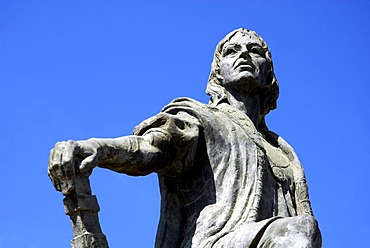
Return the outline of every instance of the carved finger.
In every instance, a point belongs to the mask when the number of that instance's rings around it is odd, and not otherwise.
[[[51,149],[49,156],[48,165],[48,174],[49,172],[49,171],[51,168],[53,160],[54,154],[54,149]]]
[[[76,142],[69,140],[71,141],[66,142],[64,148],[62,152],[62,167],[64,175],[66,178],[67,179],[73,179],[75,176],[74,159],[76,151]]]
[[[52,149],[50,154],[49,161],[48,170],[48,174],[57,191],[61,191],[61,186],[60,181],[64,179],[62,179],[63,176],[61,172],[60,156],[61,156],[60,150],[56,148]]]
[[[57,191],[61,191],[64,195],[68,195],[70,193],[74,190],[74,171],[73,164],[71,160],[73,157],[73,142],[58,142],[55,146],[50,155],[49,164],[49,175]]]
[[[92,171],[97,165],[97,154],[96,152],[86,158],[82,161],[79,169],[80,169],[81,174],[83,174],[85,176],[89,176],[92,172]]]

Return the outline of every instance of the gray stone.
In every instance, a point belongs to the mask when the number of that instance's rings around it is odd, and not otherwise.
[[[209,104],[204,104],[188,98],[178,98],[163,108],[159,114],[144,121],[134,129],[134,135],[110,139],[91,139],[83,141],[58,142],[50,154],[49,167],[49,175],[56,189],[66,195],[65,204],[66,213],[71,216],[74,233],[73,247],[107,247],[106,239],[101,231],[97,215],[99,208],[97,201],[91,194],[88,177],[95,166],[134,176],[146,175],[154,172],[158,174],[161,193],[161,213],[155,247],[321,247],[321,234],[311,208],[304,171],[292,147],[282,138],[268,129],[265,123],[265,115],[275,108],[279,92],[278,83],[274,73],[270,52],[265,42],[255,32],[239,28],[227,35],[217,46],[206,91],[210,98]]]

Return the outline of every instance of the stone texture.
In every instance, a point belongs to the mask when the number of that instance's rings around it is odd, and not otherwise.
[[[292,147],[281,137],[268,129],[265,123],[265,115],[275,108],[279,92],[278,83],[274,73],[270,51],[264,41],[255,32],[239,28],[228,35],[217,45],[207,88],[207,92],[210,96],[210,104],[204,104],[188,98],[178,98],[163,108],[159,114],[144,121],[134,129],[134,135],[111,139],[91,139],[83,141],[58,142],[50,154],[49,167],[49,175],[56,189],[66,195],[64,202],[67,215],[71,217],[74,235],[71,247],[107,247],[106,239],[101,231],[97,215],[99,208],[96,198],[92,196],[87,177],[95,167],[106,168],[117,172],[135,176],[157,173],[161,192],[161,213],[155,247],[321,247],[321,236],[317,223],[312,213],[304,171]]]

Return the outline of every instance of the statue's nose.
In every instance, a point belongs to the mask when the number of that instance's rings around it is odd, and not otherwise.
[[[249,52],[247,48],[245,47],[244,46],[241,50],[240,57],[246,58],[250,58]]]

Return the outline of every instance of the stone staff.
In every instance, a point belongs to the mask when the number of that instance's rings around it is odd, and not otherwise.
[[[76,169],[77,168],[76,163],[80,164],[79,159],[75,159],[73,163],[65,163],[65,166],[60,170],[65,180],[58,183],[54,182],[52,175],[55,171],[55,165],[49,164],[49,176],[52,180],[57,190],[62,192],[65,197],[63,200],[65,213],[69,216],[72,224],[73,236],[71,243],[72,248],[108,248],[108,243],[106,237],[103,233],[99,222],[98,213],[100,209],[96,196],[92,195],[89,177]],[[62,146],[57,149],[52,150],[51,156],[59,156],[64,148]]]

